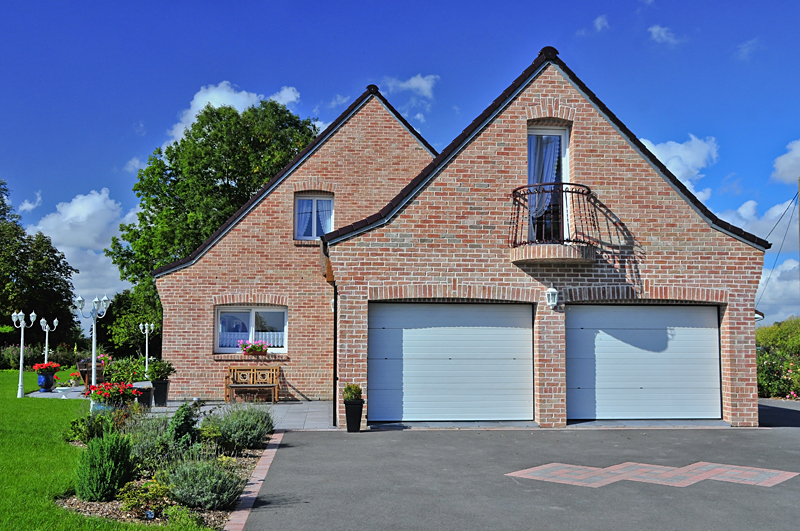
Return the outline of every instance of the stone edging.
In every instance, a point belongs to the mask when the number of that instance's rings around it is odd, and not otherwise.
[[[243,531],[245,525],[255,501],[268,472],[277,450],[281,442],[285,430],[276,430],[271,437],[265,450],[253,471],[249,480],[242,493],[236,508],[232,513],[228,521],[222,531]]]

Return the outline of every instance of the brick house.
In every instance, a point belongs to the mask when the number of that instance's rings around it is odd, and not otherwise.
[[[163,308],[163,356],[176,366],[170,393],[170,399],[222,399],[228,366],[265,362],[243,357],[238,347],[238,340],[264,340],[273,345],[268,358],[282,367],[280,398],[331,399],[333,392],[333,289],[320,274],[320,235],[337,227],[348,225],[381,208],[430,162],[437,153],[384,98],[372,84],[353,104],[189,257],[153,271]]]
[[[339,390],[350,381],[363,386],[368,421],[536,420],[542,427],[563,427],[568,419],[716,418],[740,427],[758,424],[754,329],[754,299],[768,242],[721,220],[696,199],[559,58],[556,49],[548,47],[480,116],[378,212],[322,236],[325,277],[335,287],[337,340],[335,358]],[[557,304],[547,304],[548,291],[558,293]],[[338,418],[343,421],[343,406],[337,402]]]

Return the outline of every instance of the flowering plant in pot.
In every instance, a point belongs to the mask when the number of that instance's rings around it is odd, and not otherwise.
[[[347,432],[359,432],[363,410],[364,400],[361,398],[362,394],[361,386],[354,384],[347,384],[343,391],[343,399],[345,406]]]
[[[108,382],[94,386],[90,386],[85,392],[85,395],[94,401],[109,406],[119,407],[134,400],[141,392],[129,383],[118,382],[118,383]]]
[[[248,355],[259,355],[268,353],[268,348],[272,346],[266,342],[261,340],[253,342],[249,340],[239,340],[238,343],[241,350],[243,354]]]
[[[54,377],[60,366],[60,364],[52,362],[42,363],[33,365],[33,370],[37,372],[38,377],[37,382],[40,388],[39,392],[51,392],[55,382]]]

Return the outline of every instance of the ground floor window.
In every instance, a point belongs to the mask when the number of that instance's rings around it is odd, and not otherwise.
[[[270,346],[270,351],[279,352],[286,352],[286,335],[288,320],[288,313],[286,308],[276,307],[259,307],[255,308],[239,307],[234,308],[227,307],[217,309],[216,318],[215,352],[239,352],[239,341],[266,341]]]

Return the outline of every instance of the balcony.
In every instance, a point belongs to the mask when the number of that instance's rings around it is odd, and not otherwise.
[[[597,218],[594,195],[588,187],[582,185],[566,183],[546,183],[519,187],[512,192],[513,211],[512,216],[511,261],[515,263],[533,263],[537,264],[558,263],[592,263],[595,259],[595,244],[598,240]]]

